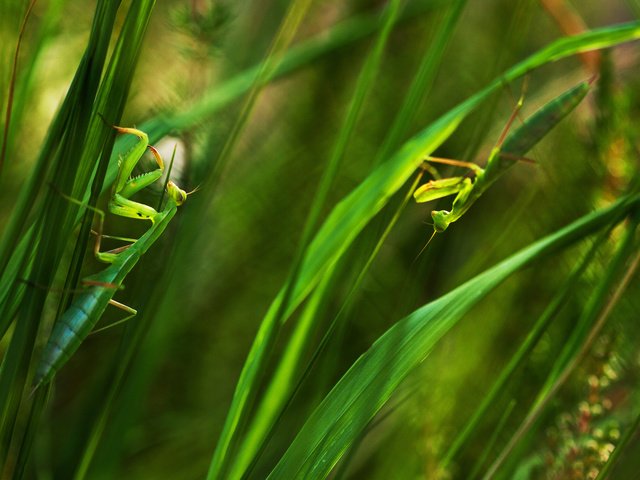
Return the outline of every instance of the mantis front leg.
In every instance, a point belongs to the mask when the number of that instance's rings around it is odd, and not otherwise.
[[[414,193],[414,198],[417,203],[423,203],[452,195],[456,195],[451,211],[443,210],[431,212],[434,223],[434,232],[442,232],[453,222],[463,214],[466,209],[460,208],[468,203],[468,199],[473,189],[473,185],[484,176],[484,169],[473,163],[456,160],[434,157],[427,157],[426,161],[431,162],[466,168],[473,172],[473,176],[461,176],[432,180],[416,189]]]
[[[472,179],[467,176],[458,176],[448,178],[431,180],[417,188],[413,195],[417,203],[424,203],[433,200],[456,194],[463,190],[466,184],[471,183]],[[433,170],[427,162],[436,163],[466,168],[473,172],[474,177],[480,176],[484,173],[483,169],[474,163],[444,158],[428,156],[425,160],[425,165],[423,168],[428,171]]]
[[[155,182],[161,177],[164,171],[164,163],[160,154],[154,147],[148,144],[148,135],[138,129],[113,126],[120,133],[136,135],[140,140],[120,159],[118,173],[111,198],[108,205],[108,210],[115,215],[136,219],[149,220],[153,223],[159,213],[151,206],[130,200],[131,196]],[[96,241],[95,254],[98,260],[108,263],[113,263],[119,254],[130,245],[104,252],[100,251],[104,213],[100,217],[100,226]],[[147,149],[151,151],[156,161],[158,168],[149,172],[130,178],[131,173],[140,160]]]
[[[109,210],[114,214],[130,218],[151,220],[153,222],[157,214],[155,209],[147,205],[130,200],[131,196],[155,182],[161,177],[164,171],[164,163],[160,154],[155,147],[148,144],[148,137],[146,133],[133,128],[114,127],[118,132],[132,134],[138,136],[139,140],[120,161],[119,171],[109,206]],[[131,173],[140,160],[147,149],[151,151],[156,161],[158,168],[152,171],[130,178]]]

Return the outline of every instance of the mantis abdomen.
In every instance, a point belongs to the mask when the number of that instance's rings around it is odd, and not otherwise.
[[[54,325],[50,338],[44,349],[34,380],[35,385],[48,382],[62,365],[66,362],[78,348],[82,342],[91,331],[106,308],[113,294],[104,287],[91,287],[88,291],[79,295]]]

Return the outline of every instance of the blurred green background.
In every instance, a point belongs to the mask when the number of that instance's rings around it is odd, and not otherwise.
[[[127,324],[90,336],[58,375],[35,428],[27,413],[17,413],[3,433],[4,478],[72,478],[92,442],[97,442],[85,478],[205,478],[240,374],[263,317],[294,267],[318,186],[343,132],[352,100],[361,91],[364,102],[318,218],[321,224],[334,207],[405,141],[519,61],[574,29],[591,29],[637,20],[640,8],[637,0],[602,2],[483,1],[455,3],[443,0],[402,2],[367,92],[357,80],[377,43],[380,24],[393,1],[164,1],[154,5],[120,124],[162,133],[151,139],[167,160],[178,145],[172,177],[188,191],[198,187],[159,241],[128,276],[115,298],[141,312]],[[430,210],[451,208],[448,198],[427,206],[409,201],[353,295],[349,295],[366,259],[410,188],[408,181],[355,240],[339,264],[316,311],[308,342],[296,362],[306,375],[245,477],[265,479],[318,403],[363,352],[397,321],[528,245],[636,188],[638,171],[640,91],[637,41],[585,57],[575,56],[545,65],[527,75],[522,119],[579,81],[600,74],[594,91],[528,155],[536,163],[518,162],[475,203],[469,212],[418,255],[432,233]],[[447,450],[538,318],[589,249],[590,241],[584,241],[509,278],[463,317],[404,381],[334,469],[334,478],[481,478],[519,426],[602,278],[606,276],[625,230],[620,225],[613,230],[527,358],[484,415],[477,430],[447,466],[441,464]],[[608,316],[606,325],[577,366],[501,471],[502,478],[595,478],[637,415],[639,284],[633,279]],[[97,2],[38,0],[28,18],[18,56],[10,127],[2,120],[7,146],[0,178],[0,227],[4,232],[68,88],[86,48]],[[485,163],[512,111],[524,85],[520,80],[500,88],[435,151],[438,156]],[[237,77],[268,58],[262,79],[268,77],[280,53],[309,41],[326,40],[340,27],[347,33],[342,44],[305,61],[278,78],[220,100]],[[2,0],[0,9],[0,86],[3,117],[8,108],[17,40],[29,2]],[[54,318],[78,229],[62,248],[44,309],[34,356],[41,349]],[[434,60],[424,88],[408,103],[413,112],[396,140],[383,144],[426,55]],[[278,333],[261,368],[268,380],[304,308],[300,307]],[[613,478],[635,478],[639,444],[629,441]],[[109,216],[106,232],[136,237],[146,226]],[[24,437],[31,447],[21,473],[9,466]],[[114,31],[121,29],[132,2],[122,2],[115,18]],[[104,267],[86,254],[81,277]],[[140,200],[155,206],[161,193],[159,188],[144,193]],[[124,313],[109,307],[100,326],[120,319]],[[8,322],[20,317],[21,306],[2,310]],[[0,344],[0,352],[9,353],[12,326]],[[110,390],[119,367],[123,369],[116,391]],[[604,309],[615,287],[610,286],[601,302]],[[459,170],[437,167],[443,177]],[[227,453],[232,459],[240,448],[236,443]],[[268,383],[256,385],[259,400]],[[108,192],[97,203],[106,209]]]

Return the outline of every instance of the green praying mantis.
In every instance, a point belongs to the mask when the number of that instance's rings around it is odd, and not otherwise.
[[[444,232],[450,224],[460,219],[480,196],[516,161],[524,159],[524,155],[532,148],[567,115],[579,104],[586,95],[595,79],[593,78],[588,81],[584,81],[566,91],[542,107],[524,121],[520,127],[507,136],[509,128],[523,102],[522,96],[497,142],[491,151],[485,168],[469,162],[429,157],[425,161],[467,168],[472,172],[472,176],[459,176],[429,181],[416,189],[413,196],[417,203],[422,203],[456,194],[451,210],[435,210],[431,212],[434,231],[429,241],[438,233]]]
[[[139,140],[120,160],[119,169],[108,206],[109,211],[120,216],[151,221],[151,227],[137,240],[114,237],[109,238],[134,241],[133,243],[105,252],[100,251],[104,213],[96,209],[100,217],[100,224],[96,239],[94,252],[97,259],[110,264],[106,269],[84,279],[82,283],[87,286],[55,323],[36,370],[33,384],[35,389],[51,380],[59,369],[65,364],[92,330],[109,304],[115,305],[129,313],[128,319],[137,314],[135,310],[112,299],[115,293],[120,288],[125,277],[164,231],[176,212],[178,207],[185,202],[189,194],[169,180],[166,185],[167,200],[163,210],[157,211],[150,206],[131,200],[131,196],[158,180],[163,174],[164,164],[161,156],[157,150],[149,144],[147,134],[134,128],[114,127],[119,133],[135,135]],[[148,148],[153,154],[159,168],[132,178],[131,173]]]

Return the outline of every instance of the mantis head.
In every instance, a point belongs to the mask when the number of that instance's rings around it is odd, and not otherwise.
[[[179,206],[183,204],[186,201],[188,194],[174,183],[173,181],[169,181],[166,187],[167,193],[170,199],[172,200]]]
[[[167,193],[170,199],[174,201],[177,206],[181,206],[186,200],[188,196],[196,192],[199,188],[199,186],[193,190],[189,192],[185,191],[179,187],[172,181],[168,181],[166,188]]]
[[[433,220],[434,230],[438,233],[444,232],[447,228],[450,222],[447,217],[451,213],[445,210],[435,211],[435,210],[431,212],[431,214]]]

